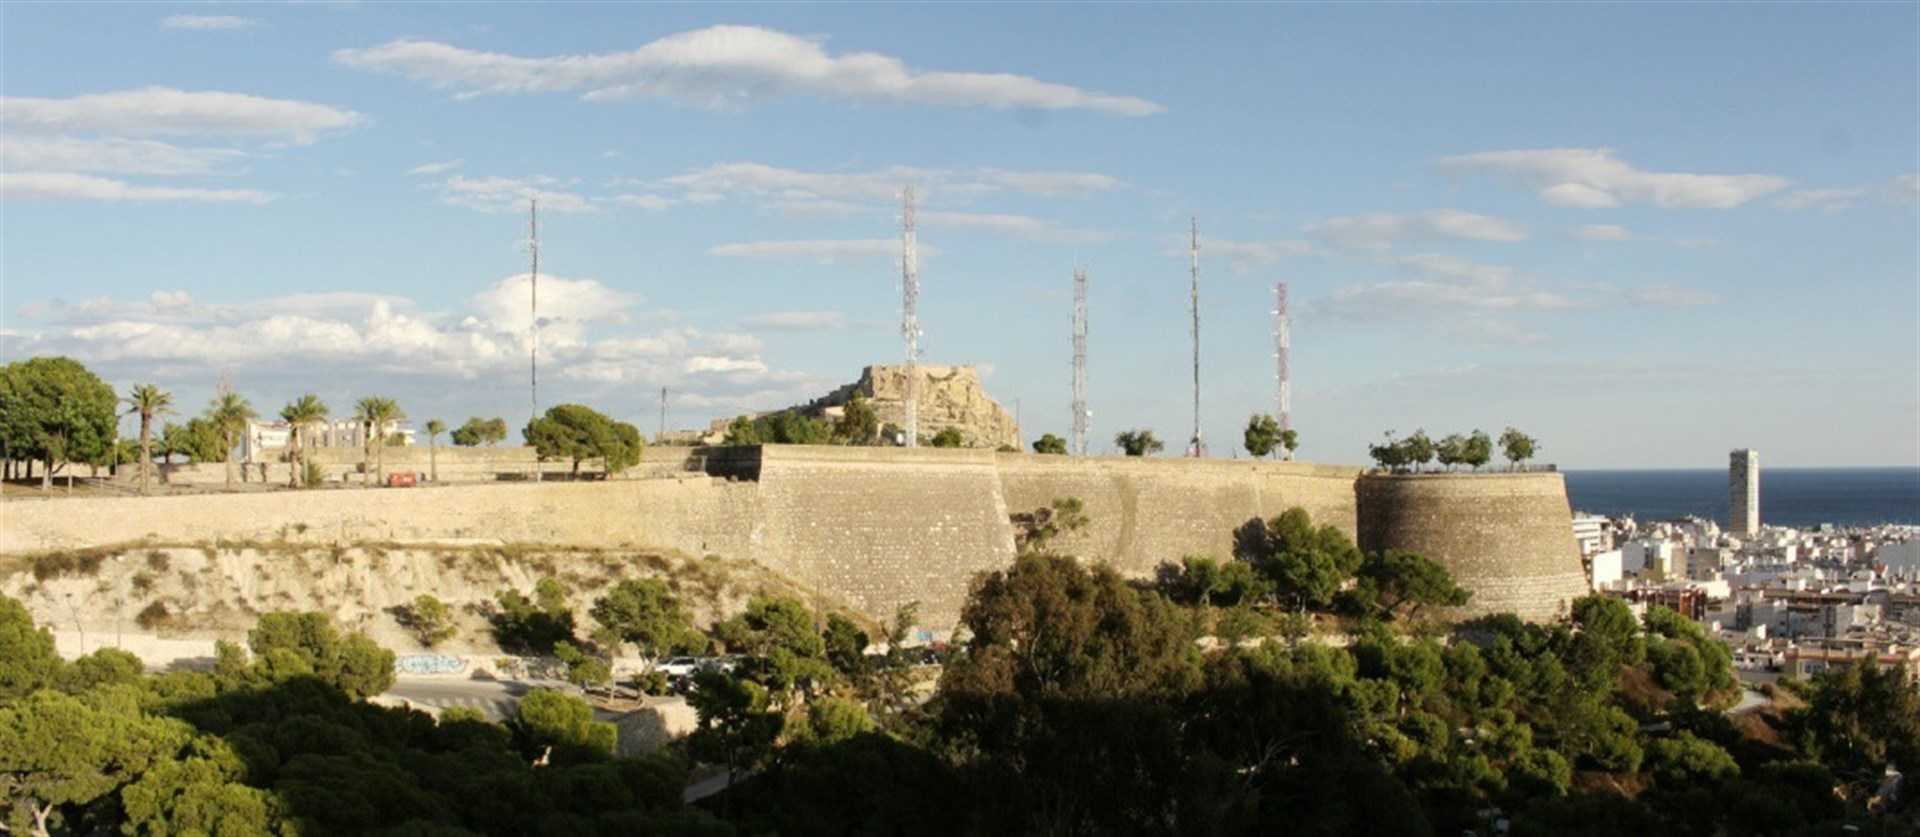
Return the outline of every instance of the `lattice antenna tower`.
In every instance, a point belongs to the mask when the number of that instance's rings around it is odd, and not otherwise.
[[[1200,405],[1200,333],[1198,253],[1200,248],[1198,240],[1197,217],[1191,222],[1190,245],[1190,274],[1191,278],[1190,293],[1191,329],[1193,344],[1193,433],[1189,447],[1189,456],[1204,457],[1205,449],[1201,428]]]
[[[1072,401],[1071,452],[1077,456],[1085,456],[1087,452],[1087,441],[1090,428],[1090,414],[1087,403],[1086,348],[1088,325],[1087,292],[1088,275],[1085,267],[1077,267],[1073,274],[1072,367]]]
[[[919,343],[921,333],[917,316],[919,293],[916,235],[916,209],[914,188],[910,185],[903,190],[902,239],[903,302],[901,331],[905,341],[907,382],[904,413],[905,445],[909,447],[918,447]]]
[[[1290,318],[1288,310],[1288,286],[1286,282],[1278,282],[1275,286],[1276,306],[1273,313],[1276,366],[1278,425],[1283,433],[1291,428],[1291,387],[1289,363],[1290,347]],[[1286,455],[1291,458],[1290,452]]]
[[[668,387],[662,387],[660,393],[660,408],[659,423],[656,438],[656,442],[664,440],[666,417],[668,406]]]
[[[538,294],[539,245],[537,217],[537,198],[530,198],[529,232],[530,268],[530,312],[531,316],[530,341],[530,403],[532,410],[532,419],[539,419],[537,387],[537,362],[540,325],[537,306]]]

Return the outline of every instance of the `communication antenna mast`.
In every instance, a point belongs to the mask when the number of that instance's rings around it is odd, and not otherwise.
[[[539,259],[539,247],[537,217],[537,198],[530,198],[529,235],[529,247],[531,256],[530,283],[531,342],[530,347],[530,401],[533,419],[539,419],[537,388],[537,360],[540,324],[537,311],[537,290]]]
[[[1276,304],[1274,311],[1274,329],[1277,389],[1278,427],[1283,433],[1291,428],[1291,401],[1289,359],[1290,349],[1290,319],[1288,311],[1288,286],[1286,282],[1280,282],[1275,284]],[[1284,455],[1291,460],[1291,450]]]
[[[905,446],[918,447],[918,414],[919,375],[918,370],[920,329],[917,318],[917,306],[919,295],[916,237],[915,198],[914,188],[910,185],[903,190],[903,223],[902,246],[903,290],[902,332],[906,347],[906,372],[907,382],[904,415]]]
[[[1090,413],[1087,406],[1086,356],[1087,322],[1087,270],[1078,266],[1073,272],[1074,298],[1072,329],[1073,366],[1072,371],[1072,454],[1079,456],[1087,456],[1087,440],[1090,422]]]
[[[659,424],[656,438],[656,442],[663,441],[664,437],[668,400],[668,388],[662,387],[660,393],[660,411]]]
[[[1191,222],[1190,255],[1190,270],[1191,274],[1190,303],[1192,322],[1193,356],[1193,402],[1194,414],[1193,433],[1189,448],[1189,456],[1202,457],[1205,453],[1200,420],[1200,321],[1198,302],[1198,257],[1199,247],[1196,217]]]

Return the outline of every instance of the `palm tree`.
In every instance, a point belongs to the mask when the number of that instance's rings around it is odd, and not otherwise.
[[[376,460],[371,482],[384,482],[384,451],[387,426],[406,418],[394,399],[377,396],[370,396],[360,400],[356,406],[355,419],[367,428],[366,439],[367,445],[373,448]]]
[[[329,411],[326,405],[314,394],[307,394],[284,406],[279,416],[289,424],[289,462],[293,473],[290,479],[290,486],[298,487],[304,475],[304,460],[301,448],[301,435],[309,425],[325,420]]]
[[[232,391],[222,391],[208,407],[207,416],[222,435],[225,446],[225,485],[230,489],[233,483],[234,475],[232,456],[240,436],[246,432],[248,426],[258,415],[247,399]]]
[[[152,384],[135,385],[123,400],[129,407],[129,414],[137,414],[140,418],[139,445],[140,449],[139,480],[142,492],[148,491],[152,460],[152,440],[151,427],[154,417],[172,414],[172,395]]]
[[[430,481],[437,483],[437,436],[446,431],[446,426],[444,422],[436,418],[427,421],[425,428],[429,434],[430,446]]]

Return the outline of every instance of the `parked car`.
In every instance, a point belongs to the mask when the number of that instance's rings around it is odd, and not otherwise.
[[[673,678],[681,678],[690,677],[702,667],[702,659],[689,656],[678,656],[669,658],[657,664],[655,669]]]

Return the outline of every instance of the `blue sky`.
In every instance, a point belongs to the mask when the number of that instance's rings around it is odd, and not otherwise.
[[[1202,232],[1203,421],[1214,455],[1231,455],[1248,414],[1273,409],[1272,283],[1291,283],[1295,419],[1306,459],[1356,463],[1382,431],[1527,428],[1563,467],[1721,467],[1729,447],[1758,447],[1772,466],[1920,464],[1920,237],[1917,233],[1916,5],[1074,6],[1070,5],[7,5],[0,8],[2,353],[9,359],[56,351],[83,359],[119,387],[152,380],[197,407],[224,374],[267,411],[308,390],[342,409],[362,394],[393,394],[415,420],[502,414],[516,427],[526,420],[525,198],[542,199],[542,403],[587,402],[653,431],[660,386],[673,390],[672,426],[804,401],[900,355],[897,190],[920,191],[925,360],[980,364],[990,393],[1020,411],[1029,437],[1068,427],[1070,276],[1076,262],[1091,272],[1090,388],[1096,451],[1120,429],[1151,426],[1176,449],[1191,425],[1185,228],[1196,215]]]

